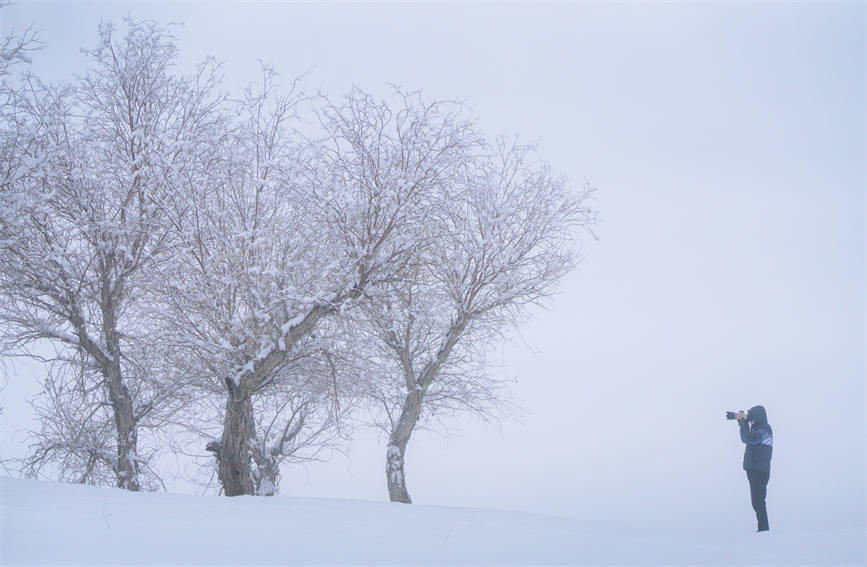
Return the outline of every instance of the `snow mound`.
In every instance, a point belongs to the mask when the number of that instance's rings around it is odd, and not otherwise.
[[[864,564],[864,527],[832,531],[755,534],[735,532],[701,537],[692,532],[678,536],[649,536],[645,532],[557,517],[511,512],[325,499],[242,497],[231,498],[157,493],[130,493],[115,489],[0,478],[0,564],[25,564],[245,564],[476,564],[540,564],[615,565],[619,564],[732,565]]]

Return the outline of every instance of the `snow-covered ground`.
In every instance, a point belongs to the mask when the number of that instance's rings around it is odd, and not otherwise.
[[[771,565],[836,564],[863,565],[865,560],[865,528],[861,527],[823,532],[773,532],[759,535],[743,529],[701,534],[686,526],[680,535],[651,535],[649,530],[622,528],[566,518],[510,512],[325,499],[242,497],[232,498],[156,493],[130,493],[114,489],[13,479],[0,477],[0,564],[288,564],[346,563],[365,564],[578,564]]]

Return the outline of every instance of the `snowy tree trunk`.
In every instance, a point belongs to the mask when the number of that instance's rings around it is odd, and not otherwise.
[[[133,491],[140,491],[138,456],[137,458],[137,429],[134,415],[132,399],[126,386],[122,383],[119,367],[115,361],[109,369],[107,378],[109,393],[115,419],[117,438],[117,462],[116,466],[117,480],[117,487]]]
[[[112,280],[111,274],[115,266],[113,254],[109,253],[99,261],[101,281],[100,302],[102,319],[103,335],[108,356],[100,358],[109,393],[115,420],[117,440],[117,461],[116,466],[117,486],[127,490],[140,491],[138,458],[137,453],[137,425],[134,413],[133,400],[128,388],[124,382],[120,363],[121,355],[120,336],[117,329],[117,311],[119,283]]]
[[[279,479],[279,460],[274,456],[266,453],[259,459],[257,459],[257,468],[255,472],[256,495],[261,496],[273,496],[278,493]]]
[[[394,502],[411,503],[411,499],[406,486],[406,480],[404,468],[405,452],[413,430],[418,422],[422,406],[423,390],[419,388],[415,388],[406,395],[400,417],[392,432],[387,450],[386,467],[386,475],[390,501]]]
[[[219,463],[219,474],[223,484],[223,488],[225,496],[251,495],[255,494],[251,461],[251,451],[250,440],[254,431],[252,405],[249,393],[243,388],[237,387],[231,379],[226,381],[229,387],[229,394],[227,399]]]

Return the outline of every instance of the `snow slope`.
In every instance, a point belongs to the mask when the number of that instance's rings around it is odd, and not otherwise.
[[[628,530],[565,518],[510,512],[322,499],[195,496],[159,493],[130,493],[114,489],[13,479],[0,477],[0,564],[266,564],[354,563],[359,564],[615,564],[733,565],[864,564],[865,527],[819,532],[754,534],[746,531],[702,536],[686,529],[682,536],[649,536],[646,531]]]

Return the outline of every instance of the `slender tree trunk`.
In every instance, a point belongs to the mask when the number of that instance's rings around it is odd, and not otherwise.
[[[417,387],[408,393],[404,402],[400,417],[393,430],[388,445],[386,459],[386,475],[390,501],[394,502],[411,503],[411,499],[406,486],[406,480],[404,466],[406,448],[414,428],[418,422],[421,410],[424,391]]]
[[[390,441],[387,451],[386,468],[387,483],[390,501],[411,504],[412,502],[406,486],[404,467],[405,444],[403,447]]]
[[[116,471],[118,488],[134,491],[140,491],[139,474],[139,466],[137,452],[137,426],[134,415],[132,399],[127,388],[122,381],[118,361],[112,361],[112,366],[108,369],[107,378],[109,395],[113,410],[116,428],[117,442],[117,460]]]
[[[137,448],[137,425],[134,412],[132,396],[124,383],[120,362],[121,358],[120,334],[117,329],[117,310],[123,282],[111,279],[115,261],[113,253],[109,252],[99,260],[99,271],[101,280],[100,299],[103,338],[106,351],[97,358],[103,369],[114,414],[117,438],[117,458],[116,471],[119,488],[134,491],[140,490]]]
[[[235,386],[234,381],[228,380],[229,392],[226,405],[226,411],[220,448],[219,469],[219,475],[223,484],[223,488],[225,496],[251,495],[255,494],[251,460],[251,451],[250,440],[253,435],[254,427],[251,398],[244,388]]]

